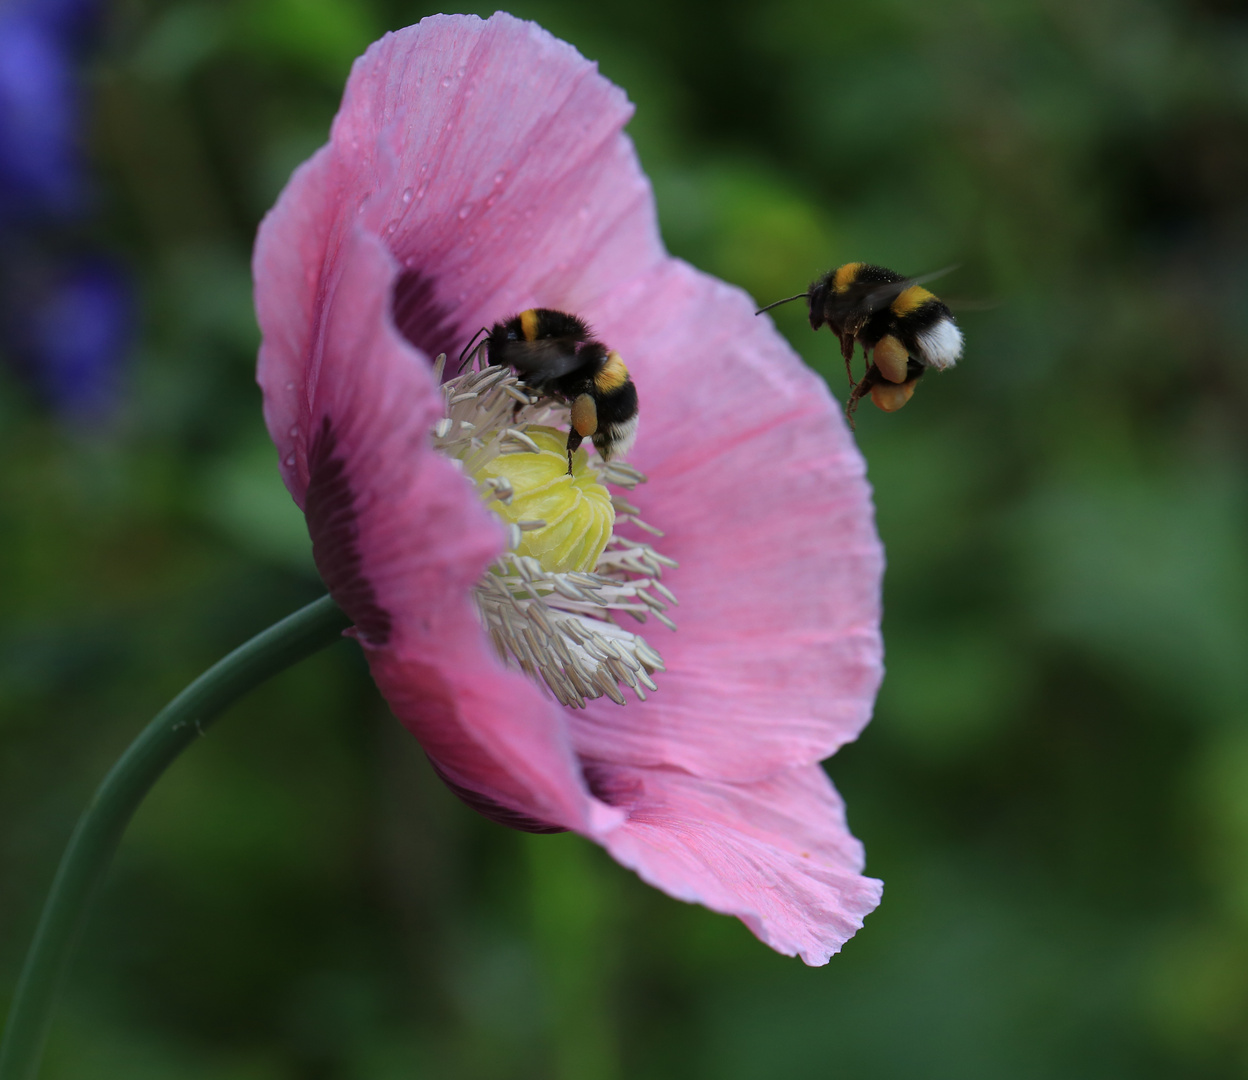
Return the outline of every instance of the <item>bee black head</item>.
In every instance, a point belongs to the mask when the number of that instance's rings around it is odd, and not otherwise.
[[[822,327],[826,321],[825,314],[828,295],[833,287],[832,275],[828,274],[812,283],[807,294],[809,310],[809,319],[812,329],[816,331]]]

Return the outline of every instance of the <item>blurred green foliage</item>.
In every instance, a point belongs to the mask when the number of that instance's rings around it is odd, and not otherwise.
[[[769,300],[795,292],[831,264],[863,258],[915,274],[958,261],[940,293],[961,300],[968,355],[956,371],[926,378],[906,411],[859,416],[890,565],[886,594],[889,671],[873,725],[830,763],[886,900],[840,957],[819,971],[771,954],[735,922],[660,896],[577,837],[521,837],[480,820],[445,792],[379,699],[353,646],[343,643],[256,692],[169,773],[138,817],[86,934],[54,1032],[45,1076],[201,1080],[755,1078],[1230,1078],[1248,1071],[1248,551],[1245,487],[1248,303],[1248,11],[1239,0],[1036,0],[695,2],[539,0],[513,8],[576,44],[638,103],[632,132],[654,183],[671,250]],[[16,383],[0,382],[0,821],[0,987],[10,988],[63,841],[95,782],[148,715],[222,652],[318,592],[301,523],[277,477],[255,390],[248,256],[255,225],[294,166],[323,141],[351,60],[373,37],[428,13],[399,0],[123,0],[93,77],[95,159],[107,184],[100,238],[126,253],[143,280],[146,325],[122,416],[107,430],[66,430],[39,413]],[[796,304],[775,316],[807,361],[846,391],[833,338],[811,335]]]

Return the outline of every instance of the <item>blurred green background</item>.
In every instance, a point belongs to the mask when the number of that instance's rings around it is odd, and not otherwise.
[[[637,102],[631,132],[654,183],[670,249],[766,301],[795,292],[831,264],[865,258],[911,274],[961,263],[937,288],[960,308],[968,352],[956,371],[926,378],[904,412],[858,414],[890,565],[885,588],[888,673],[873,725],[829,764],[886,898],[860,934],[823,970],[772,954],[736,922],[654,893],[580,838],[519,836],[476,817],[442,788],[375,692],[355,647],[341,643],[254,693],[176,765],[140,812],[89,924],[53,1032],[44,1076],[262,1080],[737,1078],[1214,1078],[1248,1076],[1248,570],[1245,471],[1248,388],[1248,7],[1237,1],[1032,0],[699,2],[542,0],[512,8],[572,42]],[[92,157],[103,187],[97,239],[128,259],[140,282],[142,331],[117,419],[90,429],[50,419],[11,374],[0,380],[0,1004],[4,1006],[65,837],[94,785],[148,716],[229,647],[319,593],[300,520],[281,487],[260,415],[248,262],[254,228],[294,165],[324,141],[351,59],[376,37],[431,12],[402,0],[128,0],[115,6],[90,73]],[[775,314],[797,349],[845,394],[836,342],[791,305]]]

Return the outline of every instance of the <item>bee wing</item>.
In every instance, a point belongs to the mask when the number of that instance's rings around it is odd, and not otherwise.
[[[1003,306],[1003,301],[997,300],[942,296],[944,303],[953,311],[958,313],[967,312],[981,312],[995,310]]]
[[[888,307],[897,296],[910,287],[928,282],[955,270],[958,264],[951,265],[936,271],[890,283],[868,282],[851,284],[844,292],[836,293],[830,298],[845,311],[860,310],[869,314]]]
[[[899,285],[903,289],[916,285],[925,283],[943,276],[959,268],[960,264],[951,264],[943,268],[921,275],[907,279]]]
[[[575,369],[582,361],[575,351],[577,343],[565,339],[551,338],[529,342],[525,341],[509,342],[501,360],[523,375],[533,376],[540,380],[549,380],[557,378]]]

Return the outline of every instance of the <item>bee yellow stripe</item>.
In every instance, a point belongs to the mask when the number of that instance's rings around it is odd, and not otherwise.
[[[603,367],[594,378],[594,384],[599,392],[606,393],[619,388],[629,379],[628,370],[617,352],[612,351],[608,355],[606,362]]]
[[[538,328],[538,316],[536,310],[530,309],[521,313],[519,317],[522,335],[525,341],[531,342],[536,340]]]
[[[859,262],[853,262],[842,265],[834,272],[833,284],[835,292],[844,292],[853,283],[858,272],[863,264]]]
[[[921,287],[916,285],[903,290],[894,300],[890,306],[892,313],[898,316],[903,316],[912,312],[929,300],[934,299],[934,294]]]

